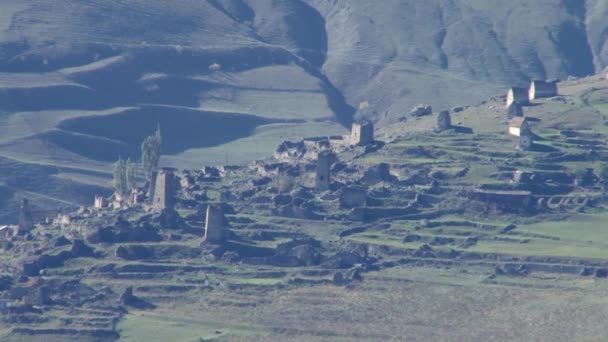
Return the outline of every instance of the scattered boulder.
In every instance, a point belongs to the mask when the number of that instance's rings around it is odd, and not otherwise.
[[[390,165],[386,163],[379,163],[379,164],[369,167],[365,172],[363,176],[362,181],[367,184],[374,184],[378,183],[382,181],[391,182],[397,181],[397,177],[396,177],[390,173]]]
[[[419,117],[432,114],[432,109],[431,105],[423,104],[419,104],[413,108],[410,112],[410,115],[415,117]]]

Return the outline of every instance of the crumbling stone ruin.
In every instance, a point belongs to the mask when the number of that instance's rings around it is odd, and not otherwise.
[[[225,219],[223,211],[221,204],[209,204],[206,210],[205,229],[205,233],[203,239],[204,242],[215,243],[219,243],[223,241],[225,236],[224,230],[225,228]]]
[[[411,110],[410,115],[416,117],[418,117],[432,114],[432,107],[429,105],[419,104]]]
[[[469,193],[469,198],[473,200],[481,201],[487,206],[487,210],[495,212],[511,212],[528,213],[532,208],[532,197],[530,191],[522,191],[518,190],[512,191],[497,190],[475,189]]]
[[[94,204],[94,208],[99,209],[107,208],[108,206],[108,201],[101,195],[96,195],[95,198]]]
[[[306,150],[305,145],[303,141],[295,142],[285,141],[280,144],[275,152],[275,158],[280,159],[286,159],[301,158],[305,154]]]
[[[519,137],[522,133],[529,132],[530,130],[529,124],[527,118],[523,117],[514,117],[509,123],[508,132],[510,135],[517,136]]]
[[[532,147],[533,143],[533,134],[529,126],[527,118],[523,117],[514,117],[509,123],[508,131],[510,135],[512,135],[518,138],[517,143],[517,148],[524,151],[528,150]]]
[[[174,199],[174,177],[173,170],[168,168],[162,168],[158,173],[156,177],[153,200],[152,204],[153,208],[160,210],[168,208],[172,208]]]
[[[341,190],[339,199],[340,207],[345,208],[352,208],[364,206],[366,203],[367,196],[367,192],[364,187],[358,186],[349,186]]]
[[[351,144],[355,145],[364,146],[373,143],[374,139],[374,127],[372,123],[367,121],[359,121],[361,122],[356,122],[352,124],[351,138]]]
[[[521,103],[517,101],[511,103],[511,104],[507,106],[507,118],[510,120],[514,118],[515,117],[523,117],[524,115],[523,107]]]
[[[451,118],[449,112],[450,111],[444,110],[440,112],[439,113],[437,117],[437,125],[436,129],[439,131],[442,131],[450,129],[452,125],[451,124]]]
[[[558,95],[557,82],[544,81],[540,80],[535,80],[531,82],[529,89],[528,97],[530,101],[541,98],[553,97]]]
[[[506,106],[507,108],[512,104],[516,102],[520,103],[522,105],[528,104],[529,102],[529,93],[527,88],[515,87],[511,87],[513,88],[510,88],[507,94],[506,101]]]
[[[325,150],[318,153],[317,158],[316,168],[315,187],[318,190],[325,190],[329,189],[331,178],[330,169],[335,159],[334,153],[330,150]]]

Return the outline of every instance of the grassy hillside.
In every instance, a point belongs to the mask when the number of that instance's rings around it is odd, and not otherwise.
[[[605,18],[608,7],[602,0],[485,1],[429,0],[387,0],[381,5],[363,1],[282,0],[278,1],[227,0],[186,0],[173,3],[159,0],[131,1],[3,0],[0,9],[0,155],[14,162],[48,165],[78,173],[92,170],[105,174],[105,181],[89,185],[108,187],[110,162],[120,156],[137,158],[140,139],[160,123],[166,135],[166,165],[196,167],[220,162],[245,163],[271,152],[280,141],[312,135],[345,134],[360,102],[368,102],[369,110],[364,114],[384,125],[394,122],[418,103],[428,103],[437,109],[473,103],[505,91],[506,85],[526,83],[530,78],[563,78],[590,74],[608,64],[607,24]],[[288,127],[287,132],[275,127]]]

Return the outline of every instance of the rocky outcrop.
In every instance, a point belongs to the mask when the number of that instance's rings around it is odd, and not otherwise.
[[[419,117],[427,115],[431,115],[433,111],[431,105],[425,104],[418,104],[410,111],[410,115],[414,117]]]

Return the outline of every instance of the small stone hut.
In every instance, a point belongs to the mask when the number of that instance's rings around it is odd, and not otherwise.
[[[557,82],[544,81],[540,80],[532,81],[528,90],[528,99],[531,101],[535,99],[551,97],[559,95],[558,94]]]
[[[351,138],[351,144],[354,145],[364,146],[370,144],[374,141],[374,127],[372,123],[368,121],[361,121],[352,123]]]
[[[437,117],[437,129],[440,131],[447,130],[451,128],[451,119],[449,111],[445,110],[441,111],[440,111]]]
[[[522,106],[529,103],[529,89],[520,87],[511,87],[508,92],[507,94],[506,101],[506,107],[508,108],[511,104],[515,102],[519,102]]]
[[[522,133],[531,131],[530,130],[529,123],[526,117],[515,117],[514,118],[510,120],[508,127],[508,133],[511,135],[519,137]]]

